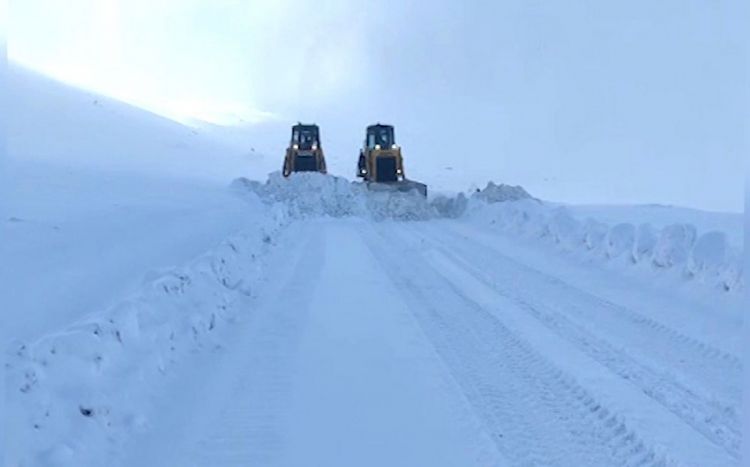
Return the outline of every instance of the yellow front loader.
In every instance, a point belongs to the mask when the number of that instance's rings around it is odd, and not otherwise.
[[[320,141],[320,134],[318,126],[314,124],[306,125],[299,123],[292,127],[292,134],[289,145],[286,151],[282,172],[284,177],[288,177],[293,172],[316,172],[327,173],[325,158]]]
[[[427,196],[427,185],[409,180],[405,176],[401,147],[396,144],[393,126],[378,123],[367,127],[365,140],[359,156],[357,176],[363,178],[370,188],[377,189],[394,189],[400,191],[409,191],[416,190],[424,196]]]

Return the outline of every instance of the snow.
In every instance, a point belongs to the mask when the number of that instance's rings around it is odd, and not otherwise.
[[[28,418],[28,422],[17,427],[10,436],[10,463],[21,462],[20,453],[35,453],[29,461],[34,465],[97,465],[121,441],[147,421],[140,409],[145,393],[159,389],[159,376],[197,349],[212,349],[221,342],[212,336],[218,328],[229,326],[244,306],[244,300],[253,293],[260,269],[258,263],[282,219],[260,214],[252,234],[235,235],[183,267],[162,272],[146,281],[137,293],[101,312],[93,314],[60,332],[49,334],[30,345],[18,343],[11,346],[8,357],[8,386],[21,392],[11,392],[11,419]],[[123,385],[121,381],[138,381],[137,385]],[[260,203],[256,202],[255,213],[259,215]]]
[[[483,189],[476,192],[476,198],[489,203],[493,203],[523,199],[529,199],[532,197],[521,186],[511,186],[503,184],[496,184],[493,182],[488,182],[487,186]]]
[[[673,224],[663,228],[654,249],[652,260],[654,266],[668,268],[678,264],[682,264],[686,262],[696,238],[696,230],[694,226],[685,224]]]
[[[4,189],[11,202],[7,216],[2,219],[0,253],[6,263],[0,270],[0,286],[6,307],[19,317],[8,324],[9,336],[26,339],[58,328],[83,315],[108,306],[113,300],[137,289],[143,276],[150,271],[178,264],[201,253],[231,233],[248,225],[246,205],[226,192],[225,187],[207,186],[78,169],[62,170],[49,165],[14,161],[12,165],[16,179]],[[37,293],[18,293],[32,283]]]
[[[687,223],[693,225],[700,231],[718,230],[726,233],[730,243],[738,246],[743,244],[743,214],[739,212],[714,212],[675,206],[659,205],[565,205],[575,217],[581,219],[594,218],[611,225],[622,223],[628,223],[636,225],[647,223],[659,228],[672,224],[681,223]]]
[[[607,246],[606,253],[608,258],[616,258],[622,255],[631,253],[633,250],[635,242],[635,235],[636,229],[632,224],[624,223],[614,225],[607,235]]]
[[[13,159],[44,161],[68,167],[83,167],[114,172],[128,172],[150,177],[159,176],[225,184],[233,175],[254,169],[253,159],[251,155],[205,137],[196,130],[132,106],[59,83],[13,64],[10,69],[8,86],[11,90],[9,108],[13,109],[13,118],[8,121],[8,152]],[[254,171],[253,176],[264,176],[266,172]]]
[[[175,330],[174,339],[185,341],[193,325],[203,330],[210,317],[203,305],[223,306],[217,297],[213,303],[197,284],[193,314],[180,315],[191,303],[171,304],[157,288],[175,282],[173,268],[197,257],[239,231],[271,219],[265,214],[256,219],[248,203],[231,194],[225,186],[242,168],[253,168],[238,154],[235,158],[224,146],[196,135],[192,130],[136,108],[51,81],[19,67],[10,66],[9,106],[14,112],[8,123],[8,157],[3,157],[0,190],[0,293],[3,311],[13,317],[3,321],[4,348],[9,356],[5,377],[10,401],[8,420],[27,422],[11,423],[9,434],[17,447],[6,455],[9,463],[22,457],[34,465],[95,465],[103,460],[90,461],[108,447],[105,435],[125,440],[127,432],[141,422],[129,412],[147,386],[135,384],[171,361],[161,345],[148,346],[147,340],[162,340],[169,329]],[[40,384],[33,397],[16,399],[12,391]],[[252,276],[250,269],[237,268],[246,281]],[[91,452],[81,449],[80,442],[89,439]]]
[[[741,441],[743,266],[731,216],[667,208],[566,206],[536,199],[521,187],[491,183],[477,192],[426,199],[417,194],[375,191],[341,177],[311,173],[259,176],[267,162],[154,115],[13,69],[11,76],[19,118],[13,120],[2,190],[0,297],[10,317],[3,326],[13,340],[5,348],[6,464],[27,466],[162,465],[362,465],[555,465],[566,466],[647,465],[738,466]]]
[[[230,391],[195,408],[192,416],[201,421],[175,433],[163,433],[176,425],[170,421],[160,425],[157,440],[166,437],[179,443],[165,452],[159,442],[147,452],[131,450],[124,465],[154,465],[156,460],[167,465],[236,465],[243,460],[261,465],[504,465],[477,419],[464,404],[459,391],[414,322],[384,270],[379,268],[358,230],[364,223],[348,220],[322,220],[301,224],[292,237],[282,238],[284,263],[275,262],[283,271],[256,303],[232,354],[250,356],[254,364],[232,366],[233,371],[216,375],[222,382],[207,389],[212,395],[217,388]],[[381,301],[362,301],[361,297],[377,286]],[[348,271],[349,293],[340,294],[343,271]],[[235,439],[248,439],[247,443],[226,442]]]
[[[738,292],[744,290],[744,278],[741,262],[742,245],[732,245],[727,240],[728,235],[725,231],[718,240],[714,230],[699,232],[697,227],[690,223],[667,224],[660,228],[647,223],[636,225],[625,222],[610,225],[598,219],[588,217],[582,222],[569,207],[526,199],[493,204],[478,202],[476,195],[473,202],[469,204],[465,217],[473,222],[489,226],[495,230],[524,236],[542,242],[552,243],[563,253],[575,255],[595,261],[609,261],[624,269],[642,265],[651,265],[647,270],[639,269],[639,273],[659,275],[663,271],[675,276],[681,281],[696,281],[721,290]],[[713,258],[712,268],[701,267],[708,257]],[[631,261],[618,261],[617,258],[627,258]]]
[[[299,218],[323,216],[335,217],[356,216],[365,217],[375,220],[391,219],[408,220],[425,220],[439,216],[438,212],[425,198],[415,191],[402,193],[388,189],[370,191],[364,184],[350,181],[341,177],[327,176],[317,173],[294,173],[286,180],[279,171],[270,174],[265,184],[243,178],[233,180],[232,187],[241,194],[248,190],[270,203],[282,203],[289,211],[291,216]]]

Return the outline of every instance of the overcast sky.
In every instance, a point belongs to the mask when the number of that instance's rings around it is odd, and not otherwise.
[[[411,176],[445,188],[459,189],[491,180],[522,184],[541,197],[574,202],[667,203],[722,210],[742,210],[744,139],[748,98],[748,14],[746,1],[637,0],[625,1],[415,1],[67,0],[10,0],[9,58],[57,78],[137,104],[179,120],[194,118],[220,123],[272,120],[285,123],[304,119],[320,123],[340,170],[348,176],[365,125],[377,120],[395,123]]]

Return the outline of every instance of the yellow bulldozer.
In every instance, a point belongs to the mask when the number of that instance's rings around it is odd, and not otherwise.
[[[303,124],[299,123],[292,127],[292,132],[290,142],[286,152],[282,172],[284,177],[288,177],[293,172],[316,172],[325,173],[327,172],[324,154],[320,140],[320,132],[318,126],[314,124]]]
[[[359,155],[357,176],[363,178],[369,188],[377,190],[388,190],[409,191],[416,190],[424,196],[427,196],[427,185],[406,179],[403,163],[403,158],[400,146],[396,144],[393,125],[378,124],[367,126],[364,144]]]

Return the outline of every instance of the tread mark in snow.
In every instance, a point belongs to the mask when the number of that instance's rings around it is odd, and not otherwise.
[[[391,274],[395,286],[402,294],[420,325],[486,425],[499,449],[516,465],[554,466],[580,466],[583,454],[586,465],[666,465],[666,460],[644,444],[618,417],[605,409],[584,389],[553,365],[480,306],[427,266],[415,260],[411,272],[404,265],[411,260],[398,259],[385,245],[393,245],[368,232],[361,233],[373,239],[367,243]]]
[[[251,353],[244,363],[247,373],[238,378],[226,405],[216,414],[216,420],[210,425],[216,429],[195,444],[190,458],[195,466],[216,465],[272,465],[283,450],[285,442],[279,414],[284,412],[279,407],[287,396],[298,344],[307,322],[308,305],[316,284],[309,279],[318,277],[325,251],[322,233],[318,232],[309,238],[306,248],[299,248],[302,253],[291,277],[280,285],[272,299],[260,307],[253,331],[248,338]]]
[[[593,296],[537,271],[530,271],[536,276],[543,276],[552,287],[562,287],[569,297],[572,293],[583,305],[567,302],[563,308],[559,303],[546,303],[543,297],[560,297],[561,293],[545,293],[530,297],[502,284],[508,283],[509,277],[497,277],[499,268],[488,265],[510,263],[517,268],[529,269],[498,253],[483,251],[483,258],[470,254],[456,242],[451,252],[435,240],[431,240],[432,246],[445,257],[502,296],[509,299],[559,335],[577,346],[594,359],[641,389],[644,393],[664,406],[710,440],[721,446],[733,457],[738,458],[741,442],[740,422],[732,406],[701,395],[668,375],[656,371],[638,362],[624,352],[571,321],[568,317],[577,316],[581,322],[600,322],[607,319],[617,323],[618,336],[626,339],[634,335],[636,342],[625,342],[632,348],[648,345],[656,347],[651,358],[666,360],[666,368],[680,368],[679,362],[693,362],[691,376],[701,370],[708,373],[698,375],[707,385],[720,383],[735,376],[738,381],[741,364],[735,357],[683,335],[637,313]],[[459,250],[464,258],[458,257],[454,250]],[[736,404],[740,395],[732,394]],[[666,337],[654,333],[667,333]]]

